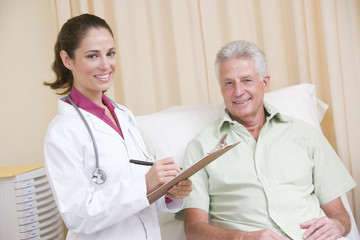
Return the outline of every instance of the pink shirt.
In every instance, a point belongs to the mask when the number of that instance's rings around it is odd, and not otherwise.
[[[115,130],[123,139],[123,135],[117,117],[115,113],[115,107],[103,93],[102,98],[103,103],[107,106],[111,113],[117,124],[117,126],[115,126],[115,125],[111,119],[105,114],[105,109],[99,106],[80,93],[75,87],[72,87],[70,94],[71,98],[78,108],[80,108],[96,116],[102,120]],[[71,104],[69,100],[66,100],[67,103]]]

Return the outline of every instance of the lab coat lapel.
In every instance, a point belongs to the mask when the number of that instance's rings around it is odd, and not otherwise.
[[[130,128],[129,116],[124,111],[117,108],[115,108],[115,113],[118,119],[119,124],[125,140],[125,142],[129,142],[127,141],[132,138],[131,137],[129,134],[129,126]]]
[[[92,114],[87,112],[89,118],[92,125],[92,129],[93,127],[94,131],[101,132],[101,133],[113,136],[117,138],[121,138],[122,139],[120,135],[110,126],[101,119],[96,116]]]
[[[134,158],[137,159],[140,157],[138,152],[139,152],[136,147],[138,144],[139,140],[137,135],[136,134],[135,127],[131,121],[130,116],[123,110],[117,109],[116,107],[115,112],[116,113],[124,138],[124,143],[127,149],[130,158]]]

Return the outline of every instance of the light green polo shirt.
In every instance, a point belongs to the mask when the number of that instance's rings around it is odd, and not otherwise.
[[[222,118],[203,129],[188,145],[183,164],[185,168],[191,165],[213,149],[222,135],[228,132],[227,143],[241,142],[240,144],[207,166],[192,177],[193,189],[190,195],[185,201],[185,208],[199,208],[208,212],[213,225],[227,229],[253,231],[269,228],[282,235],[295,239],[301,239],[305,230],[300,228],[300,223],[325,215],[320,206],[340,196],[353,188],[356,184],[337,155],[321,132],[304,122],[280,114],[272,106],[265,104],[265,109],[269,115],[261,131],[257,143],[244,126],[232,120],[226,112]]]

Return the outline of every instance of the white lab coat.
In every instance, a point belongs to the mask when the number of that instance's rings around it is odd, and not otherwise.
[[[137,128],[133,114],[124,107],[115,109],[124,137],[124,139],[113,129],[96,116],[81,109],[92,131],[97,143],[100,169],[105,170],[107,178],[104,184],[98,185],[92,182],[91,175],[95,168],[95,155],[90,135],[79,115],[71,104],[58,100],[59,113],[49,125],[44,144],[44,160],[50,184],[52,188],[57,206],[68,229],[67,239],[99,239],[103,240],[122,239],[130,240],[145,239],[161,239],[157,215],[158,211],[176,212],[182,207],[183,201],[175,201],[166,205],[163,197],[150,206],[147,200],[145,175],[149,167],[129,163],[129,159],[140,159],[145,160],[144,156],[138,148],[141,147],[146,152],[143,140]]]

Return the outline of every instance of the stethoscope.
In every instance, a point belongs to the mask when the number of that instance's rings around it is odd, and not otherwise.
[[[76,105],[71,98],[69,93],[67,97],[71,104],[76,110],[80,116],[89,133],[92,140],[94,150],[95,154],[95,170],[91,173],[91,178],[93,182],[99,185],[103,184],[106,180],[106,174],[99,166],[99,157],[96,140],[89,125],[84,116]],[[155,159],[155,155],[152,149],[145,139],[143,138],[144,143],[148,146],[147,147],[150,151],[152,156],[150,156],[141,148],[133,135],[129,129],[129,132],[133,140],[136,144],[136,148],[141,151],[141,152],[145,157],[148,161],[154,161]],[[108,98],[111,103],[117,108],[125,112],[124,110],[120,108],[117,104],[110,99]],[[133,125],[134,125],[133,120],[132,120],[129,115],[129,122]]]

